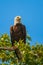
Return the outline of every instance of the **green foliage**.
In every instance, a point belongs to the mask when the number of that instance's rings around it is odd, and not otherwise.
[[[0,50],[0,61],[1,61],[0,65],[43,65],[43,45],[35,44],[37,45],[30,46],[30,44],[26,43],[25,45],[22,40],[19,40],[19,42],[16,42],[16,40],[14,45],[18,47],[19,48],[21,52],[23,57],[22,60],[18,60],[18,57],[17,59],[16,55],[14,51],[4,50]],[[4,34],[0,36],[0,47],[11,47],[12,46],[10,40],[10,36],[8,34]],[[30,40],[29,36],[28,39],[29,40]]]

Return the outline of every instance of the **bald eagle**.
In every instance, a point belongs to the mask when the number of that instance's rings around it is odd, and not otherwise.
[[[17,41],[17,43],[20,39],[23,40],[24,43],[26,43],[26,29],[25,24],[24,26],[21,22],[21,17],[20,16],[16,16],[14,20],[14,25],[10,27],[10,33],[12,46],[14,46],[15,41]],[[17,51],[16,54],[17,56]],[[17,50],[18,50],[18,49],[17,48]]]

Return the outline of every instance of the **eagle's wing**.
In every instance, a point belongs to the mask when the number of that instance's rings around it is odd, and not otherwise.
[[[13,26],[11,26],[10,29],[10,34],[12,46],[13,46],[14,40],[14,35],[13,30]]]
[[[24,42],[25,44],[26,42],[26,28],[24,24],[22,27],[23,36]]]

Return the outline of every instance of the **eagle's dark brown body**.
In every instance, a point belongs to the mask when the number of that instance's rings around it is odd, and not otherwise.
[[[26,43],[26,29],[24,25],[20,23],[18,23],[15,25],[10,27],[10,33],[12,46],[14,46],[15,41],[17,41],[17,43],[20,39],[23,40],[24,43]],[[15,50],[16,56],[19,58],[17,59],[22,59],[22,56],[20,51],[17,47]]]
[[[17,43],[20,39],[23,40],[24,43],[26,43],[26,29],[24,25],[20,23],[18,23],[15,25],[10,27],[10,33],[12,45],[13,47],[14,42],[17,41]]]

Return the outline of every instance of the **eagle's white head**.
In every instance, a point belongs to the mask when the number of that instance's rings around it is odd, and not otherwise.
[[[16,16],[14,19],[14,25],[18,24],[16,23],[21,23],[21,16]]]

